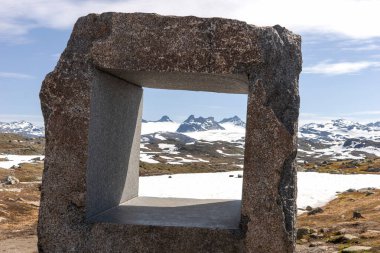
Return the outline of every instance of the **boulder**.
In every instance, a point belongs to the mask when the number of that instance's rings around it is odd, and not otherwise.
[[[310,234],[311,232],[310,228],[304,227],[300,227],[302,228],[298,228],[297,231],[296,236],[297,240],[299,240],[303,239],[303,237]]]
[[[380,231],[378,230],[367,230],[367,231],[361,234],[360,235],[361,238],[366,239],[376,238],[379,237],[380,239]]]
[[[308,206],[304,209],[306,209],[306,211],[312,211],[314,209],[310,206]]]
[[[328,241],[328,242],[336,244],[345,243],[356,242],[359,238],[356,236],[349,234],[343,234],[345,235],[340,235],[331,237]]]
[[[307,215],[314,215],[319,213],[323,213],[325,211],[320,207],[316,207],[318,208],[313,209],[307,213],[309,214]]]
[[[316,241],[311,243],[310,242],[309,247],[318,247],[324,245],[324,242],[322,241]]]
[[[360,212],[358,211],[354,211],[353,214],[353,218],[355,219],[364,218]]]
[[[380,168],[371,168],[373,167],[369,168],[366,170],[369,172],[380,172]]]
[[[18,184],[20,182],[19,179],[15,178],[17,177],[11,176],[7,176],[5,180],[6,184],[13,185]]]
[[[324,237],[324,235],[319,233],[311,233],[310,236],[310,238],[315,239],[320,239]]]

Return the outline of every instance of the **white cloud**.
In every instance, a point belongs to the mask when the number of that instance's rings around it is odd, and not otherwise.
[[[380,58],[380,54],[374,54],[376,55],[371,55],[370,58]]]
[[[306,74],[320,74],[331,75],[350,74],[357,73],[363,70],[371,68],[376,68],[380,67],[380,62],[362,61],[358,61],[360,62],[344,62],[334,63],[322,62],[312,66],[304,67],[303,69],[303,73]]]
[[[326,123],[331,121],[332,120],[337,119],[337,117],[330,116],[326,116],[313,113],[300,113],[299,120],[299,126],[302,126],[309,123]]]
[[[244,0],[238,1],[226,0],[222,1],[212,0],[132,0],[128,1],[88,0],[81,1],[71,0],[2,0],[0,12],[0,39],[9,39],[22,37],[34,28],[41,27],[57,29],[70,29],[78,17],[91,13],[97,13],[113,11],[122,12],[152,12],[167,15],[193,15],[205,17],[211,17],[215,16],[242,20],[255,25],[273,25],[278,24],[285,26],[298,33],[309,32],[333,33],[347,36],[353,38],[363,38],[380,37],[378,26],[380,19],[378,12],[380,8],[380,1],[372,0],[307,0]]]
[[[332,120],[341,119],[345,119],[364,124],[367,123],[380,121],[379,114],[380,116],[380,111],[357,111],[359,112],[343,113],[339,113],[332,115],[325,115],[313,113],[300,113],[299,122],[299,126],[301,126],[310,123],[326,123],[331,121]]]
[[[0,72],[0,78],[18,79],[30,79],[34,78],[33,76],[25,74],[12,72]]]
[[[380,111],[376,110],[371,110],[373,111],[362,111],[354,112],[343,114],[341,115],[348,116],[360,116],[364,115],[366,116],[370,115],[377,116],[375,115],[380,115]]]
[[[368,45],[353,47],[342,48],[344,49],[342,50],[358,51],[365,51],[380,50],[380,45],[376,44],[368,44]]]

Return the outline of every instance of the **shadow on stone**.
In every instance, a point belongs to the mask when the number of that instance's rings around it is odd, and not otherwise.
[[[240,214],[241,200],[235,200],[198,199],[171,198],[137,197],[109,210],[89,219],[88,222],[100,222],[137,225],[164,226],[191,227],[207,228],[230,229],[238,229],[240,220]]]

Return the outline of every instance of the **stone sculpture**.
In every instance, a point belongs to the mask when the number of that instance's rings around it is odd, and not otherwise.
[[[67,46],[53,72],[49,73],[44,80],[40,95],[46,130],[46,154],[38,228],[38,246],[40,252],[267,252],[293,252],[295,239],[294,227],[296,211],[296,171],[294,162],[297,148],[297,128],[299,109],[298,79],[301,68],[301,38],[282,27],[257,27],[240,21],[218,18],[177,17],[138,13],[105,13],[100,15],[91,14],[81,18],[76,23]],[[248,102],[242,201],[168,199],[146,198],[138,197],[139,146],[143,87],[248,94]],[[188,213],[197,218],[187,219]],[[206,220],[200,212],[206,212]]]

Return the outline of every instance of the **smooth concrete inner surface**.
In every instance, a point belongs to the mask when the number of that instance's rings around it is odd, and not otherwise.
[[[239,75],[228,75],[189,73],[135,72],[108,70],[97,70],[91,90],[91,97],[88,158],[86,208],[86,219],[93,221],[99,221],[116,223],[167,226],[200,227],[237,228],[240,220],[240,201],[187,199],[173,198],[158,198],[138,197],[139,157],[139,150],[141,127],[143,87],[221,92],[228,93],[247,93],[247,78]]]
[[[247,77],[240,75],[231,75],[164,72],[138,72],[110,70],[97,70],[91,92],[90,122],[89,131],[89,151],[87,175],[86,216],[87,220],[127,224],[167,226],[227,228],[237,228],[240,220],[240,201],[187,199],[171,198],[158,198],[138,197],[139,157],[139,150],[141,127],[142,101],[143,87],[221,92],[228,93],[248,93]]]
[[[132,71],[109,69],[102,69],[106,72],[116,76],[129,82],[144,87],[163,89],[182,90],[203,91],[224,93],[243,94],[248,94],[248,77],[245,75],[239,74],[217,74],[195,73],[173,72],[136,71]]]
[[[142,108],[142,99],[143,91],[141,87],[130,84],[120,79],[100,71],[97,71],[91,91],[90,123],[89,130],[88,162],[87,177],[86,216],[88,218],[118,205],[138,195],[139,160]]]
[[[165,226],[188,227],[210,228],[231,229],[238,229],[241,215],[241,200],[235,200],[198,199],[174,198],[137,197],[136,197],[120,205],[91,218],[87,221],[92,222],[114,223],[123,224],[142,225]]]

